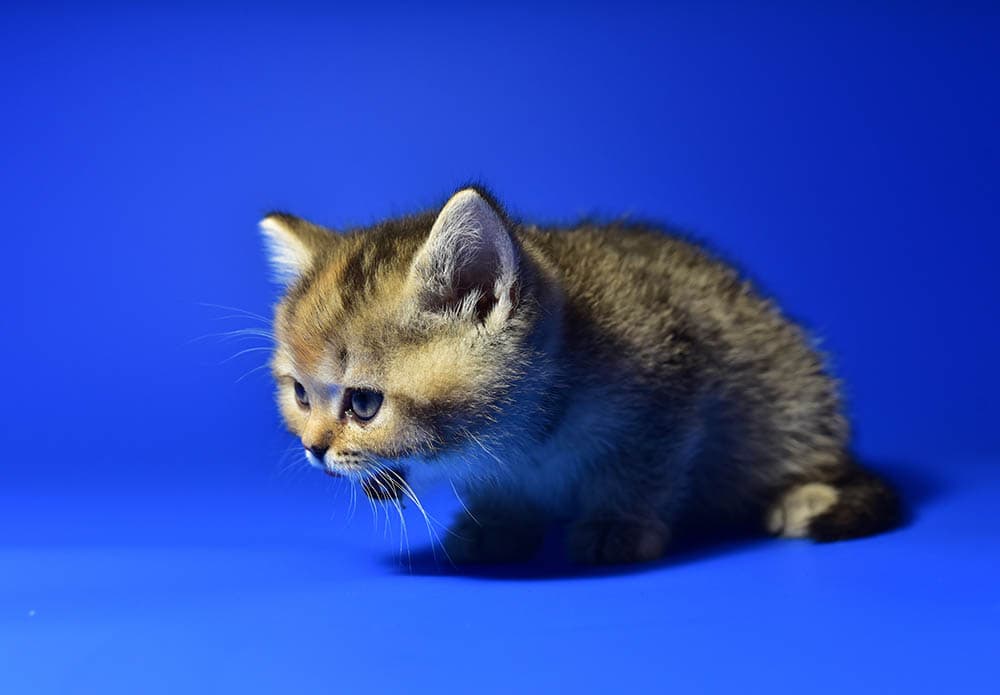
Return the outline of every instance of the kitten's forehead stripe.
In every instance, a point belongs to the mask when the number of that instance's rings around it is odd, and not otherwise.
[[[411,260],[424,241],[434,221],[434,215],[426,214],[390,221],[363,233],[354,232],[341,236],[337,244],[327,249],[314,268],[286,297],[285,335],[297,361],[307,370],[317,370],[327,350],[332,350],[342,369],[346,369],[352,348],[343,342],[349,340],[364,347],[385,346],[387,341],[412,341],[416,338],[405,327],[394,323],[394,310],[402,297]]]

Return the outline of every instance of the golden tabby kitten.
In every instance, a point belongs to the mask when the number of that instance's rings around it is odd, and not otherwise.
[[[652,560],[664,553],[673,528],[724,521],[755,525],[779,536],[834,540],[881,532],[899,520],[897,498],[883,482],[856,464],[847,452],[848,432],[837,389],[805,334],[732,269],[696,246],[661,231],[621,223],[553,229],[517,224],[482,189],[465,188],[438,210],[339,234],[286,214],[270,214],[261,224],[276,272],[288,289],[275,314],[277,345],[272,362],[282,414],[314,466],[361,481],[369,496],[392,500],[412,486],[444,479],[463,491],[468,508],[456,522],[445,545],[454,562],[493,562],[526,559],[538,549],[546,524],[566,523],[570,557],[584,563],[619,563]]]

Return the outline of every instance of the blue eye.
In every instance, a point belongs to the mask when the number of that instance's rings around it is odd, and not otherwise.
[[[354,417],[363,421],[367,421],[373,418],[378,412],[383,401],[383,394],[374,390],[364,389],[353,389],[350,394],[350,411]]]
[[[310,406],[308,395],[303,385],[299,381],[294,381],[294,388],[296,400],[299,406],[307,410]]]

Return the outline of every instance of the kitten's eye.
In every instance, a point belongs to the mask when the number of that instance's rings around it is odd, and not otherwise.
[[[308,395],[303,385],[299,382],[295,380],[294,387],[295,395],[298,405],[307,410],[310,406]]]
[[[358,420],[367,421],[374,417],[378,412],[383,401],[383,394],[376,391],[365,389],[353,389],[350,394],[350,411]]]

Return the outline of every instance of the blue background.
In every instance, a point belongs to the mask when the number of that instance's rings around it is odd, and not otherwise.
[[[324,9],[303,4],[5,5],[0,12],[0,195],[3,199],[0,481],[0,692],[371,691],[587,691],[631,687],[649,691],[982,692],[994,686],[1000,647],[1000,450],[997,304],[1000,215],[1000,11],[971,3],[683,4],[655,7],[622,2],[598,6],[374,6]],[[775,541],[707,542],[680,548],[664,563],[634,570],[575,574],[551,551],[534,567],[460,574],[433,560],[422,518],[407,511],[412,554],[401,551],[398,518],[363,507],[352,517],[346,486],[309,471],[276,415],[263,350],[230,355],[265,343],[211,335],[256,325],[242,310],[266,315],[275,297],[254,225],[264,211],[280,207],[336,227],[434,205],[469,178],[485,181],[526,220],[561,220],[592,213],[662,218],[691,230],[740,263],[821,338],[847,391],[861,455],[900,482],[916,512],[909,527],[878,538],[827,546]],[[445,524],[457,502],[443,493],[428,501],[434,519]]]

